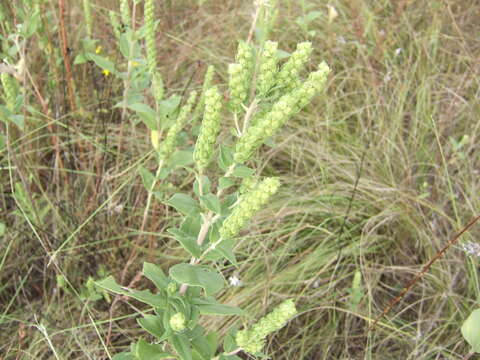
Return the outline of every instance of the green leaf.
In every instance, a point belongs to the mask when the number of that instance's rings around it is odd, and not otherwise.
[[[158,130],[157,120],[156,117],[156,113],[149,105],[142,103],[129,103],[126,107],[130,109],[136,113],[142,120],[149,129],[154,130]]]
[[[480,353],[480,309],[478,309],[473,311],[463,324],[461,328],[461,332],[466,341],[468,342],[474,352]]]
[[[102,68],[102,70],[107,70],[112,74],[116,73],[116,69],[115,68],[114,63],[106,58],[96,54],[91,53],[87,53],[86,56],[89,60],[93,61],[98,67]]]
[[[171,228],[167,230],[167,231],[172,234],[177,241],[181,244],[183,248],[193,256],[197,258],[201,256],[201,250],[199,246],[197,245],[196,241],[196,237],[187,234],[181,230],[176,228]]]
[[[139,360],[157,360],[169,358],[175,357],[170,353],[164,352],[161,345],[147,343],[144,339],[140,339],[137,344],[136,349],[136,354]]]
[[[171,342],[173,346],[177,352],[181,357],[182,360],[192,360],[192,353],[188,339],[185,335],[181,334],[175,335],[177,334],[173,334],[171,338]]]
[[[208,267],[196,265],[184,264],[178,264],[172,267],[171,266],[169,273],[171,277],[180,283],[184,283],[193,286],[199,286],[205,289],[207,296],[215,294],[223,288],[224,284],[223,277],[214,270]]]
[[[234,153],[232,148],[222,145],[220,147],[219,161],[218,163],[221,169],[225,171],[233,164],[233,153]]]
[[[191,342],[193,348],[193,352],[198,354],[198,358],[202,360],[211,360],[214,355],[214,352],[211,352],[211,348],[209,343],[205,337],[201,336],[194,338]]]
[[[169,283],[168,279],[159,266],[156,265],[151,263],[145,262],[144,261],[143,269],[143,273],[147,278],[153,282],[158,289],[165,290]]]
[[[171,166],[178,167],[185,167],[193,163],[193,147],[192,149],[186,150],[179,150],[174,153],[169,160],[171,165]]]
[[[255,172],[256,171],[243,165],[237,165],[234,170],[232,174],[232,176],[241,178],[245,178],[250,176],[254,174]]]
[[[201,202],[206,208],[215,213],[218,214],[221,212],[221,205],[219,200],[218,197],[213,194],[210,193],[200,197]]]
[[[73,65],[77,65],[86,63],[88,60],[85,54],[81,53],[77,55],[74,60]]]
[[[160,341],[164,339],[165,331],[165,330],[162,324],[162,316],[150,315],[147,314],[142,318],[137,319],[137,321],[142,328],[149,333],[154,336]]]
[[[138,168],[138,170],[141,176],[142,180],[144,186],[147,191],[150,191],[153,183],[154,183],[155,179],[155,176],[148,170],[142,165],[141,164]]]
[[[141,291],[129,289],[121,286],[116,283],[112,275],[105,279],[100,281],[95,282],[95,285],[101,288],[112,292],[118,294],[124,295],[130,297],[157,308],[166,308],[166,300],[158,294],[152,294],[149,290],[145,290]]]
[[[220,355],[220,356],[219,360],[242,360],[241,358],[236,355],[222,355],[224,354]]]
[[[219,189],[222,190],[232,186],[236,183],[235,182],[234,180],[230,178],[222,177],[219,181]]]
[[[193,304],[197,305],[199,309],[201,314],[208,315],[245,315],[245,312],[241,309],[237,307],[226,305],[219,303],[213,298],[206,298],[204,299],[198,298],[193,300]]]
[[[122,33],[119,39],[119,47],[120,51],[125,58],[128,59],[130,58],[130,40],[127,33]]]
[[[159,111],[162,116],[162,117],[167,118],[174,113],[177,109],[181,101],[181,96],[177,95],[172,95],[171,97],[165,100],[160,101],[159,106]]]
[[[193,198],[188,195],[180,193],[176,193],[165,203],[168,205],[173,207],[182,214],[187,215],[194,213],[199,213],[199,208],[197,202]]]
[[[230,261],[234,266],[238,266],[235,255],[233,251],[234,246],[236,242],[234,239],[227,239],[219,243],[214,250],[209,251],[205,257],[205,259],[215,261],[219,260],[223,257]],[[215,242],[215,239],[210,238],[210,243]]]
[[[201,176],[202,191],[200,193],[199,179],[196,179],[193,186],[194,191],[197,196],[200,197],[211,192],[211,185],[210,181],[207,176]]]
[[[231,328],[230,329],[224,339],[223,346],[225,352],[231,352],[237,349],[238,347],[235,339],[238,328],[235,326]]]
[[[208,342],[211,354],[214,355],[218,347],[219,343],[219,336],[217,332],[214,331],[207,334],[206,339]]]

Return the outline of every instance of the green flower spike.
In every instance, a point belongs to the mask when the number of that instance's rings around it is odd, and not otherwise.
[[[157,59],[156,61],[157,53],[155,43],[155,29],[154,0],[145,0],[144,9],[145,33],[145,42],[146,46],[147,62],[149,71],[153,74],[155,72],[157,65]]]
[[[197,166],[201,173],[204,169],[208,164],[212,156],[217,136],[220,129],[220,118],[221,100],[221,96],[216,85],[207,90],[205,94],[205,106],[204,115],[199,135],[196,144],[193,156]]]
[[[16,95],[17,91],[16,90],[15,81],[9,74],[5,73],[1,73],[0,78],[5,95],[5,100],[8,110],[13,111],[15,107],[16,99]]]
[[[260,59],[260,66],[258,78],[257,83],[257,92],[259,97],[264,97],[273,86],[275,82],[275,77],[277,73],[277,53],[278,43],[271,41],[266,41]]]
[[[236,151],[234,155],[234,161],[237,163],[243,163],[251,157],[255,150],[261,146],[267,138],[271,137],[290,117],[295,107],[298,98],[289,94],[288,94],[281,97],[272,107],[271,111],[266,114],[263,118],[257,120],[254,125],[250,126],[245,133],[239,140],[236,145]]]
[[[176,332],[180,332],[184,330],[186,327],[186,321],[185,317],[183,313],[177,312],[179,313],[176,313],[170,318],[169,323],[172,330]]]
[[[300,83],[299,74],[303,69],[309,58],[312,51],[312,47],[311,42],[303,42],[298,44],[295,52],[291,55],[289,59],[282,67],[278,75],[277,80],[277,85],[284,87],[288,90],[296,88]]]
[[[240,112],[242,109],[241,105],[247,98],[251,80],[254,60],[251,48],[245,42],[240,42],[238,48],[236,59],[237,63],[235,64],[230,64],[228,70],[229,78],[230,102],[232,106],[232,110],[236,113]]]
[[[231,214],[227,217],[219,231],[222,238],[227,239],[235,237],[240,231],[241,229],[263,205],[267,203],[268,199],[277,191],[280,185],[280,181],[276,178],[266,178],[252,190],[240,197],[240,201],[235,207]]]
[[[308,79],[303,83],[301,87],[294,91],[294,96],[298,99],[293,112],[299,112],[303,108],[309,103],[310,103],[314,96],[320,92],[325,86],[330,69],[326,63],[322,62],[319,66],[317,71],[310,73]]]
[[[204,78],[201,95],[197,105],[195,109],[195,114],[194,118],[196,119],[196,116],[198,112],[203,111],[203,108],[205,104],[205,96],[206,92],[212,85],[213,79],[215,72],[215,67],[211,64],[207,69]]]
[[[239,64],[235,63],[233,64],[229,64],[228,69],[229,80],[230,98],[230,103],[234,112],[237,113],[241,111],[241,106],[248,95],[248,91],[247,84],[244,79],[244,76],[242,66]]]
[[[182,107],[178,116],[174,124],[170,128],[160,148],[159,154],[162,159],[168,159],[173,152],[175,148],[178,136],[178,135],[184,126],[187,120],[188,116],[191,112],[193,105],[196,99],[197,95],[196,91],[192,91],[186,103]]]
[[[247,352],[253,354],[260,352],[264,346],[266,337],[270,334],[282,328],[288,320],[289,321],[297,312],[293,300],[290,299],[285,301],[278,306],[269,314],[261,319],[249,329],[245,329],[237,332],[236,337],[236,341],[237,345]]]

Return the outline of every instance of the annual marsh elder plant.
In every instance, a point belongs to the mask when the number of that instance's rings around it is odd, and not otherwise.
[[[244,42],[239,44],[235,63],[228,67],[228,88],[225,93],[222,86],[213,84],[214,68],[209,66],[201,93],[192,91],[178,111],[171,112],[175,117],[168,125],[160,124],[150,128],[158,166],[156,175],[149,173],[150,181],[146,187],[151,195],[157,180],[164,180],[174,169],[175,154],[179,149],[179,133],[187,129],[197,117],[201,118],[201,124],[194,148],[190,155],[191,160],[184,163],[196,176],[192,192],[176,193],[163,202],[177,211],[181,216],[180,226],[168,229],[168,233],[179,243],[190,256],[190,261],[172,266],[166,275],[156,264],[144,263],[143,273],[156,287],[156,291],[128,289],[116,283],[113,275],[95,284],[100,288],[136,299],[152,307],[154,312],[142,313],[137,323],[150,335],[133,342],[128,351],[116,355],[114,359],[129,359],[236,360],[240,352],[262,357],[267,355],[262,353],[267,336],[283,327],[298,312],[292,299],[285,300],[259,321],[240,330],[231,329],[223,343],[219,344],[219,334],[214,331],[208,332],[198,323],[202,315],[237,316],[246,315],[240,308],[220,303],[216,298],[225,285],[221,264],[228,262],[236,266],[237,260],[234,252],[238,237],[258,211],[270,201],[281,185],[277,177],[264,177],[249,165],[257,150],[289,120],[323,90],[330,70],[324,62],[315,70],[303,78],[304,69],[312,49],[311,42],[298,43],[297,49],[284,64],[280,66],[276,42],[267,41],[258,49]],[[150,59],[146,62],[154,94],[159,92],[155,60],[150,49]],[[220,143],[219,138],[222,129],[233,124],[233,138]],[[157,108],[163,104],[157,96]],[[123,9],[123,16],[128,17],[127,10]],[[153,3],[147,0],[146,8]],[[147,43],[153,44],[148,36]]]
[[[255,48],[240,42],[236,63],[229,66],[228,103],[223,107],[223,95],[219,86],[209,85],[199,98],[194,90],[179,111],[176,119],[162,140],[155,138],[154,144],[159,164],[168,163],[168,159],[176,148],[178,134],[188,123],[194,112],[194,101],[202,101],[202,122],[193,153],[193,171],[197,174],[192,193],[176,193],[164,203],[176,209],[183,218],[179,227],[171,227],[168,231],[191,256],[190,262],[173,265],[166,275],[156,264],[144,263],[143,274],[155,284],[157,293],[128,289],[117,284],[112,276],[96,283],[98,287],[134,298],[151,306],[155,312],[142,315],[138,320],[139,325],[156,340],[149,342],[142,338],[131,345],[130,351],[117,355],[115,359],[150,359],[175,358],[184,360],[239,359],[236,354],[242,351],[261,357],[266,337],[280,328],[297,313],[292,299],[284,301],[258,322],[240,331],[232,331],[220,347],[217,332],[207,332],[198,322],[202,315],[245,315],[241,309],[218,302],[215,297],[223,289],[225,281],[218,264],[225,261],[237,264],[234,251],[238,236],[259,210],[268,203],[280,187],[279,178],[262,176],[246,165],[258,149],[290,118],[302,109],[324,88],[330,70],[324,62],[303,81],[300,77],[311,50],[311,43],[300,43],[288,62],[281,67],[277,65],[277,44],[270,41],[255,53]],[[218,136],[222,128],[228,126],[227,117],[233,117],[235,137],[233,146],[219,143]],[[220,169],[221,175],[214,176]],[[207,77],[212,77],[211,69]]]

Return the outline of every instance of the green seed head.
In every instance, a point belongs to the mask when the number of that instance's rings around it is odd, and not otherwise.
[[[144,9],[145,33],[145,39],[147,58],[148,69],[152,73],[156,70],[157,64],[156,58],[157,54],[155,42],[155,27],[154,0],[145,0]]]
[[[254,62],[252,50],[245,42],[239,42],[236,59],[237,64],[230,64],[228,69],[229,79],[230,101],[233,111],[237,113],[242,110],[241,104],[246,100],[250,86],[252,75]]]
[[[8,74],[6,73],[1,73],[0,78],[5,96],[5,100],[8,110],[12,111],[15,109],[15,105],[16,101],[17,91],[14,78]]]
[[[324,89],[328,76],[330,69],[326,63],[322,62],[319,66],[317,71],[311,73],[306,81],[298,88],[293,92],[293,96],[297,98],[297,102],[294,109],[294,112],[298,112],[308,104],[310,103],[314,96]]]
[[[262,118],[258,119],[254,125],[249,127],[244,135],[237,141],[234,157],[234,161],[237,163],[243,163],[248,160],[259,147],[264,143],[266,139],[272,136],[290,117],[294,108],[297,98],[289,94],[283,96],[273,105],[271,110]]]
[[[264,97],[273,86],[275,82],[275,78],[277,74],[277,53],[278,43],[271,41],[266,41],[262,52],[260,58],[260,65],[258,78],[257,83],[257,95],[260,97]]]
[[[192,91],[186,103],[182,107],[178,116],[174,124],[170,128],[160,148],[159,154],[162,159],[168,159],[171,155],[175,149],[177,141],[178,135],[185,125],[192,110],[193,105],[196,99],[197,95],[196,91]]]
[[[289,321],[297,312],[293,300],[290,299],[285,301],[278,306],[269,314],[261,319],[249,329],[245,329],[237,332],[236,339],[237,345],[249,353],[256,353],[261,351],[264,345],[266,336],[282,328],[288,320]]]
[[[277,84],[289,90],[296,88],[300,83],[299,74],[303,69],[309,58],[312,51],[312,47],[311,42],[303,42],[298,44],[295,52],[291,55],[289,59],[282,67],[278,75]]]
[[[240,231],[241,229],[263,205],[265,205],[270,197],[277,192],[281,182],[276,178],[266,178],[254,188],[241,196],[240,200],[230,215],[225,219],[219,232],[223,239],[227,239],[235,237]]]
[[[194,159],[199,170],[203,172],[204,168],[208,165],[213,153],[216,140],[220,127],[221,96],[216,85],[207,90],[205,94],[205,106],[204,115],[199,135],[196,144],[194,154]]]

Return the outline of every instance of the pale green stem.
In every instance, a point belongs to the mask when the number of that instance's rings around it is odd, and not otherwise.
[[[208,211],[204,218],[203,223],[196,240],[197,245],[201,246],[205,240],[206,236],[211,225],[215,223],[219,216],[214,216],[214,211]],[[199,259],[193,257],[191,258],[189,263],[192,265],[198,264],[204,257],[205,252]],[[232,174],[234,169],[236,165],[232,164],[227,170],[224,177],[228,177]],[[179,291],[181,295],[185,294],[188,288],[188,284],[182,284]],[[218,189],[216,195],[219,199],[223,193],[223,189]],[[200,194],[202,194],[200,176],[199,178]],[[217,242],[214,244],[218,244],[218,240]]]

